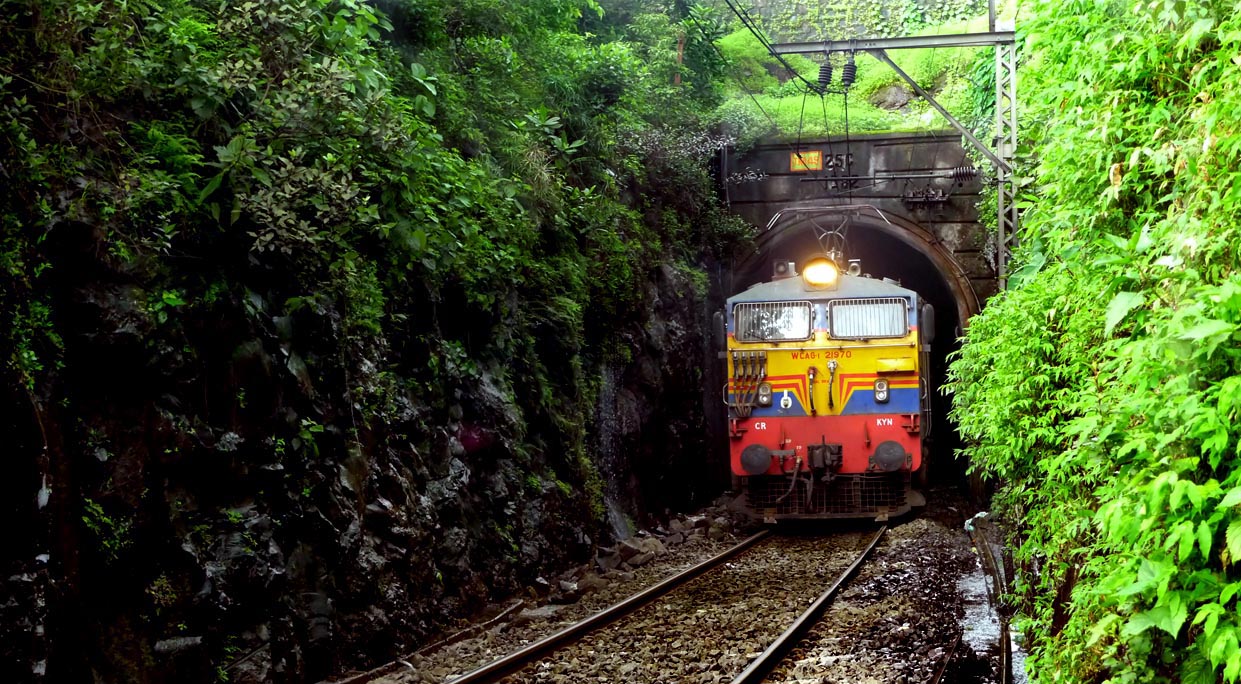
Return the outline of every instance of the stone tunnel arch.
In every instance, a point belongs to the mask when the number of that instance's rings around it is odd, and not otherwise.
[[[799,263],[821,252],[812,226],[836,228],[845,221],[848,257],[862,259],[863,273],[897,279],[936,306],[936,336],[932,348],[932,381],[939,387],[946,380],[949,354],[959,346],[959,337],[970,319],[998,289],[992,256],[995,240],[979,220],[978,205],[984,198],[982,177],[953,131],[926,131],[914,133],[880,133],[788,142],[772,140],[743,151],[728,151],[721,156],[722,188],[729,208],[760,230],[753,251],[736,257],[719,273],[718,288],[725,298],[771,276],[773,263],[779,259]],[[950,398],[935,391],[935,448],[949,461],[960,445],[956,427],[947,420]],[[941,481],[955,469],[959,475],[965,464],[954,462],[955,468],[933,468],[932,477]],[[723,370],[717,366],[710,373],[715,388],[721,386]],[[770,229],[761,229],[779,212],[783,217]],[[795,211],[808,208],[820,210],[814,215]]]
[[[923,257],[931,266],[950,295],[957,322],[962,331],[972,316],[980,310],[980,303],[967,273],[933,232],[898,214],[870,207],[822,207],[813,215],[796,215],[763,232],[756,240],[756,249],[734,264],[733,292],[739,291],[752,284],[770,278],[773,262],[783,258],[800,263],[819,252],[814,227],[838,227],[837,217],[845,219],[844,231],[850,247],[861,241],[867,246],[860,252],[846,254],[847,258],[862,258],[863,271],[879,277],[891,277],[916,290],[925,285],[925,269],[910,268],[911,264],[894,264],[890,255],[885,259],[866,259],[879,251],[889,251],[894,243],[905,246]],[[915,277],[906,276],[912,272]]]
[[[916,133],[883,133],[800,141],[797,145],[773,140],[740,152],[721,155],[722,186],[729,208],[753,225],[765,227],[776,213],[785,212],[785,222],[759,235],[760,248],[753,257],[760,263],[771,250],[764,248],[785,241],[788,234],[800,235],[795,219],[804,217],[788,212],[789,208],[834,207],[846,215],[853,208],[851,219],[859,243],[882,242],[907,248],[915,260],[930,259],[938,275],[954,293],[952,304],[963,322],[980,309],[983,301],[996,292],[998,284],[992,256],[995,240],[979,220],[978,206],[984,199],[983,178],[953,131],[928,131]],[[806,156],[820,163],[801,166],[793,162],[805,162]],[[868,258],[871,267],[879,260]],[[887,256],[882,249],[875,256]]]

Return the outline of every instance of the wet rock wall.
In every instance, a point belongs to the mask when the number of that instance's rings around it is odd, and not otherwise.
[[[647,283],[645,297],[650,304],[645,322],[631,333],[632,358],[605,362],[600,369],[601,384],[596,419],[596,460],[604,477],[612,535],[622,538],[632,532],[631,521],[618,514],[619,508],[642,516],[664,517],[668,511],[706,502],[725,487],[727,468],[717,441],[723,433],[714,426],[724,411],[714,411],[719,405],[711,388],[719,388],[719,364],[709,331],[712,313],[723,305],[717,289],[714,293],[704,272],[663,265]]]
[[[5,513],[15,533],[0,555],[0,677],[6,681],[275,682],[315,681],[394,658],[488,604],[534,584],[535,577],[589,559],[595,548],[628,531],[605,520],[635,521],[711,497],[716,474],[706,467],[702,373],[709,351],[702,322],[709,316],[702,276],[687,268],[661,267],[648,275],[643,320],[620,321],[610,333],[623,336],[632,355],[593,364],[599,377],[560,378],[559,387],[599,387],[582,394],[584,424],[558,425],[513,378],[533,358],[552,373],[567,360],[555,349],[505,360],[489,349],[453,360],[428,344],[433,328],[417,336],[350,334],[344,298],[301,301],[271,273],[255,273],[242,259],[170,274],[160,265],[122,266],[98,256],[98,236],[87,226],[64,226],[48,251],[58,275],[53,308],[64,351],[62,365],[38,396],[14,388],[4,395],[3,430],[11,437],[16,466],[3,485]],[[443,387],[417,382],[421,363],[471,364]]]

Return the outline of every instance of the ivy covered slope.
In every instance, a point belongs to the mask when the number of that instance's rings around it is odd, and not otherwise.
[[[789,73],[738,20],[717,42],[737,77],[725,82],[727,97],[715,115],[743,147],[765,138],[776,137],[791,140],[818,136],[949,128],[949,124],[892,69],[863,51],[855,54],[856,78],[846,97],[839,93],[846,55],[832,55],[832,91],[824,96],[807,92],[806,82],[817,84],[821,56],[788,55],[785,59],[801,78]],[[749,14],[772,42],[787,42],[975,32],[987,30],[986,3],[978,0],[825,0],[807,3],[790,0],[765,0],[755,3]],[[891,50],[889,56],[920,85],[955,115],[968,121],[984,118],[976,95],[994,70],[993,51],[970,48]],[[1016,10],[1001,1],[1001,16],[1010,16]]]
[[[1232,2],[1068,2],[1045,0],[1034,7],[1021,72],[1023,135],[1033,146],[1023,217],[1024,225],[1013,286],[970,323],[968,338],[951,371],[957,418],[975,468],[1004,482],[997,498],[1019,530],[1019,605],[1033,650],[1031,669],[1041,682],[1235,682],[1241,679],[1241,624],[1237,603],[1241,580],[1241,175],[1241,18]]]
[[[919,30],[963,20],[986,13],[988,5],[987,0],[820,0],[814,2],[798,2],[794,0],[755,0],[752,12],[759,15],[771,32],[782,40],[794,41],[830,39],[846,40],[852,37],[884,37],[903,36]],[[1001,6],[1006,4],[1001,0],[996,3]]]
[[[688,10],[680,3],[573,0],[389,0],[377,8],[356,0],[284,0],[280,2],[30,0],[5,3],[0,22],[0,344],[4,376],[0,424],[9,454],[0,494],[9,533],[0,556],[0,679],[23,682],[42,669],[59,680],[160,681],[310,681],[393,657],[471,611],[584,554],[607,533],[605,503],[634,516],[711,494],[703,465],[702,325],[708,282],[698,266],[746,238],[747,228],[717,208],[706,163],[717,146],[699,119],[716,105],[716,53],[690,33],[680,65],[676,47]]]

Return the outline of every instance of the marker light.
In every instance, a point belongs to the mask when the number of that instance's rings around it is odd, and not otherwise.
[[[760,406],[770,406],[772,402],[772,389],[770,383],[761,383],[758,388],[757,401]]]
[[[889,382],[885,379],[877,379],[874,384],[874,398],[877,403],[887,403],[889,398]]]
[[[835,287],[839,278],[839,270],[835,263],[826,258],[817,258],[807,263],[803,269],[803,278],[806,285],[812,289],[831,289]]]

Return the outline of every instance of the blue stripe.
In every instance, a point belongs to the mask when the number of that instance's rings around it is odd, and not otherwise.
[[[875,402],[873,390],[858,389],[854,391],[845,407],[841,412],[841,415],[875,414],[880,413],[918,413],[920,409],[920,392],[918,388],[890,388],[889,393],[889,402],[884,404]]]

